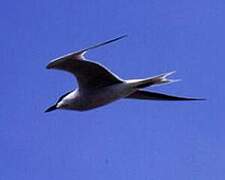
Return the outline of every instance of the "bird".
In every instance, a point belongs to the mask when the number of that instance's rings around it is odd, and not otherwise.
[[[96,62],[86,59],[85,55],[88,51],[105,45],[119,40],[128,36],[124,35],[119,37],[95,44],[95,45],[73,52],[52,60],[46,67],[48,69],[52,69],[65,71],[70,73],[75,76],[77,80],[78,86],[75,90],[70,91],[61,96],[56,103],[45,110],[45,112],[49,112],[57,109],[68,110],[85,111],[89,110],[106,105],[120,99],[124,98],[128,99],[145,100],[177,101],[184,101],[205,100],[201,98],[195,98],[175,96],[157,92],[142,90],[147,87],[151,87],[157,85],[161,85],[175,82],[178,80],[169,79],[168,76],[172,75],[175,71],[166,73],[151,77],[140,79],[132,79],[126,80],[121,78],[100,63]]]

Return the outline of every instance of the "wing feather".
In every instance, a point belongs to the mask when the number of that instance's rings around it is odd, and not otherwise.
[[[105,67],[104,66],[94,62],[85,60],[64,59],[60,59],[55,61],[48,64],[47,69],[55,69],[69,72],[73,74],[77,79],[79,86],[80,89],[85,90],[91,90],[102,87],[108,86],[113,84],[123,82],[120,78]]]
[[[203,99],[198,98],[182,97],[172,95],[168,95],[166,94],[153,92],[140,90],[137,90],[137,91],[130,95],[125,98],[133,99],[150,100],[167,101],[183,101],[200,100],[205,100]]]
[[[79,88],[83,90],[94,90],[92,89],[108,86],[117,83],[121,83],[123,80],[109,70],[101,64],[91,61],[85,59],[84,55],[88,50],[96,48],[108,44],[126,37],[126,35],[125,35],[100,43],[99,43],[93,46],[74,52],[68,54],[60,57],[51,61],[47,66],[47,69],[55,69],[69,72],[73,74],[77,79],[78,80]]]

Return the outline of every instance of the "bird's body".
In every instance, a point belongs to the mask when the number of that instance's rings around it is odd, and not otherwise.
[[[130,86],[125,82],[121,82],[123,83],[119,83],[98,89],[93,90],[85,92],[83,92],[78,89],[75,90],[63,98],[61,102],[58,103],[57,108],[74,110],[85,111],[83,110],[88,110],[105,105],[110,103],[114,101],[125,97],[134,92],[135,92],[135,89]]]
[[[174,81],[166,78],[174,72],[168,73],[157,76],[144,79],[130,80],[123,80],[102,65],[92,61],[86,60],[83,55],[89,50],[107,44],[125,37],[126,36],[121,36],[121,37],[108,41],[98,44],[89,48],[84,49],[77,52],[66,55],[56,59],[49,63],[47,67],[49,69],[54,69],[63,70],[71,73],[77,78],[79,87],[75,90],[71,91],[60,97],[56,104],[47,109],[46,112],[48,112],[57,109],[63,109],[83,111],[88,110],[102,106],[110,103],[114,101],[122,98],[137,99],[160,100],[198,100],[194,98],[178,97],[164,94],[140,90],[146,87],[156,85],[173,82]]]

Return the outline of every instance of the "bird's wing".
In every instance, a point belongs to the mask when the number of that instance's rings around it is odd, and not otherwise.
[[[123,82],[122,81],[122,80],[101,64],[90,61],[85,59],[84,55],[88,50],[96,48],[107,44],[116,41],[125,37],[126,36],[122,36],[117,38],[89,47],[76,52],[72,53],[66,55],[53,60],[47,65],[47,69],[56,69],[66,71],[71,73],[76,76],[77,80],[78,80],[79,88],[85,90],[91,90],[96,88],[103,87],[117,83]]]
[[[133,99],[150,100],[168,101],[179,101],[196,100],[203,100],[205,99],[196,98],[182,97],[170,95],[165,94],[161,93],[152,92],[140,90],[138,90],[136,91],[132,94],[126,97],[126,98]]]
[[[61,59],[71,59],[78,60],[76,59],[82,60],[86,60],[86,58],[84,56],[87,51],[93,49],[103,46],[108,44],[119,40],[123,38],[127,37],[127,35],[123,35],[123,36],[118,37],[107,41],[101,42],[92,46],[91,46],[87,48],[82,49],[78,51],[72,52],[63,56],[57,58],[52,60],[53,61],[55,61]]]

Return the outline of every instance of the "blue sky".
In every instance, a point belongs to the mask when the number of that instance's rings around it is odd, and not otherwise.
[[[120,180],[128,179],[133,180],[225,180],[225,136],[224,125],[225,87],[224,82],[225,48],[225,0],[170,0],[134,0],[94,1],[50,0],[46,1],[22,0],[20,1],[5,1],[1,3],[0,11],[1,29],[0,37],[1,61],[1,71],[0,144],[0,180],[49,180],[73,179]],[[82,113],[74,111],[56,111],[47,114],[43,112],[45,108],[54,103],[59,96],[77,86],[75,79],[65,72],[49,71],[44,68],[51,59],[67,53],[127,33],[129,37],[121,41],[89,52],[88,57],[105,65],[123,78],[140,78],[174,70],[178,71],[173,78],[180,78],[184,81],[166,86],[155,87],[154,90],[174,94],[208,98],[203,102],[164,102],[121,100],[104,107]]]

